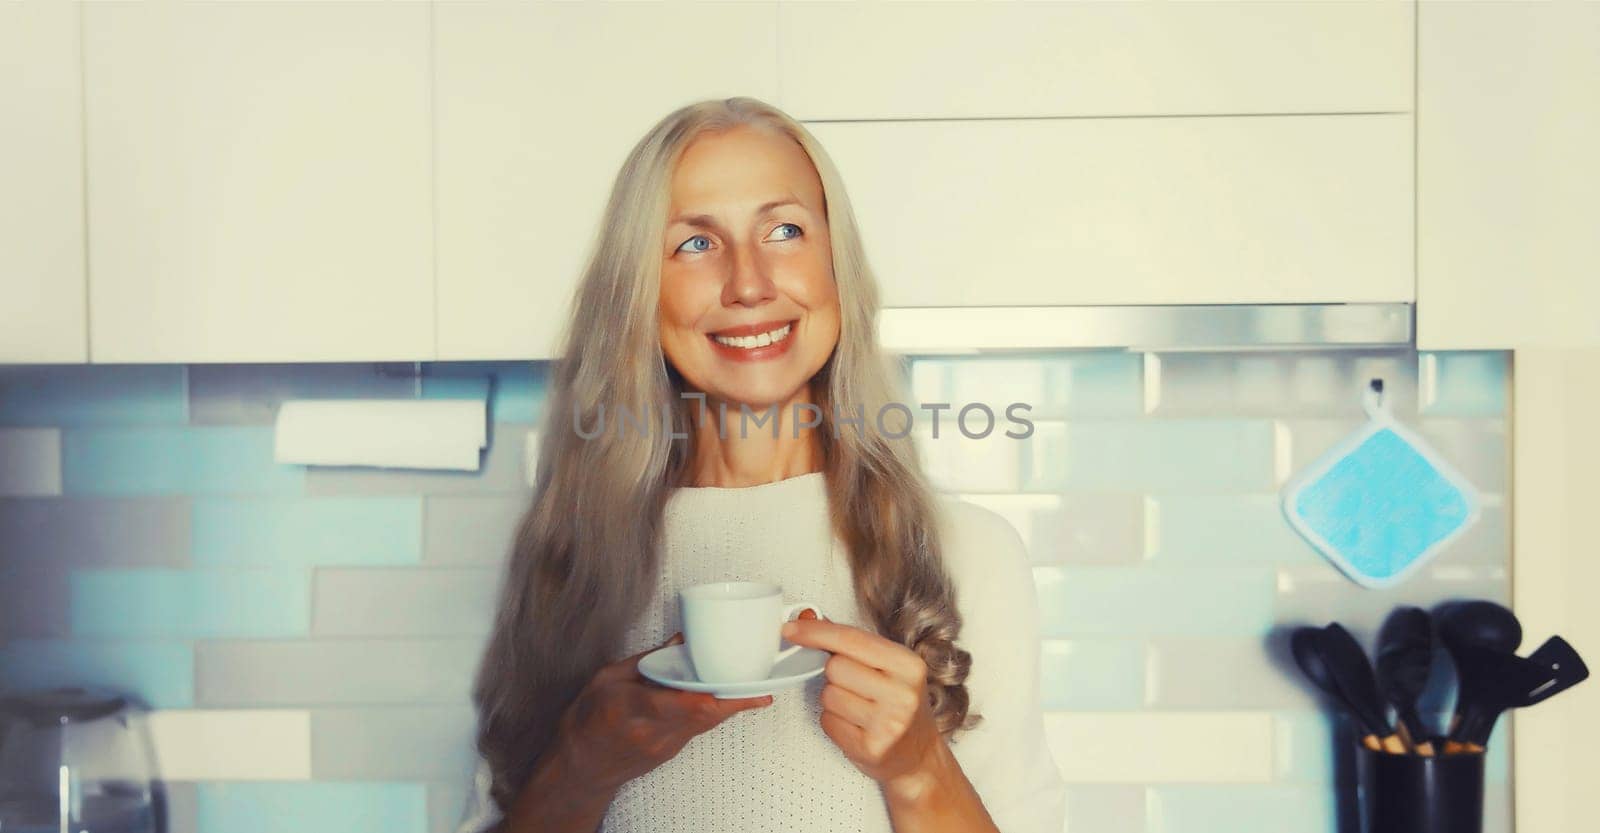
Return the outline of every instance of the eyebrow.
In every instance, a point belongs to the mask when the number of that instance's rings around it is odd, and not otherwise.
[[[715,227],[716,221],[710,215],[702,214],[685,215],[681,214],[669,219],[669,225],[679,223],[702,228]],[[756,210],[756,214],[764,214],[774,208],[785,205],[794,205],[804,207],[796,198],[786,197],[762,203]]]

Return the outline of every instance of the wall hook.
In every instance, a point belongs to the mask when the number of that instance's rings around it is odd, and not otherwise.
[[[1364,409],[1371,415],[1384,407],[1384,383],[1382,378],[1371,378],[1363,397]]]

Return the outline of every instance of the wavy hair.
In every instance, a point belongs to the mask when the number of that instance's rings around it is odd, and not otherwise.
[[[472,690],[478,717],[477,748],[493,773],[491,795],[500,808],[508,808],[554,739],[561,715],[598,668],[621,657],[624,637],[656,591],[663,508],[671,490],[682,484],[695,451],[687,384],[663,354],[657,329],[661,253],[672,174],[684,149],[701,133],[744,127],[772,130],[797,142],[809,156],[823,186],[841,318],[838,345],[810,382],[823,422],[816,428],[834,532],[847,549],[858,606],[877,633],[916,652],[926,662],[931,708],[944,735],[976,726],[982,717],[968,712],[969,653],[955,645],[962,624],[936,530],[937,505],[910,440],[887,435],[910,429],[907,419],[881,430],[839,430],[839,416],[877,415],[901,393],[895,360],[878,350],[876,324],[879,299],[842,180],[816,138],[786,113],[756,98],[736,97],[695,102],[665,115],[630,151],[615,180],[562,336],[560,357],[553,363],[532,498],[515,529],[494,619]],[[573,427],[594,425],[603,402],[608,410],[648,415],[674,430],[604,431],[584,440]]]

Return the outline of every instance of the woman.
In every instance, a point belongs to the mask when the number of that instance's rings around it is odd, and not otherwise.
[[[1064,786],[1044,741],[1038,691],[1038,623],[1031,573],[1019,535],[994,512],[931,493],[900,410],[879,408],[898,399],[893,369],[876,347],[877,295],[841,180],[827,155],[804,127],[762,101],[741,97],[699,102],[668,114],[630,152],[613,189],[552,380],[532,503],[518,527],[493,630],[473,689],[479,722],[473,804],[457,833],[556,831],[843,831],[1056,833],[1064,824]],[[823,674],[775,695],[727,700],[653,684],[635,668],[644,654],[681,640],[677,589],[691,583],[750,579],[778,583],[787,599],[816,602],[826,616],[785,624],[785,639],[831,652]]]

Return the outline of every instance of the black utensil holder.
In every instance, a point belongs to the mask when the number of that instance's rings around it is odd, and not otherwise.
[[[1376,752],[1357,744],[1357,767],[1364,796],[1362,803],[1363,833],[1482,833],[1485,773],[1485,756],[1482,752],[1427,756]],[[1444,750],[1445,738],[1433,738],[1434,750]]]

